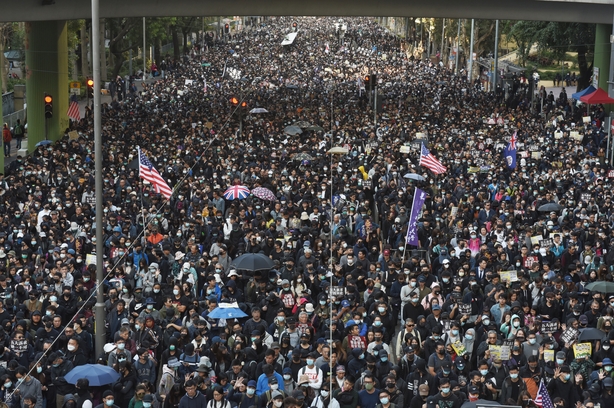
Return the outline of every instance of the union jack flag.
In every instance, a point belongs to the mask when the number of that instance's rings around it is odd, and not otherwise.
[[[515,131],[511,138],[510,143],[510,150],[516,150],[517,135],[517,131]]]

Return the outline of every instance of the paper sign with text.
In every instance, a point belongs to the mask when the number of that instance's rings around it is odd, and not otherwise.
[[[592,347],[591,343],[578,343],[573,345],[574,355],[575,359],[582,358],[590,358],[591,354]]]

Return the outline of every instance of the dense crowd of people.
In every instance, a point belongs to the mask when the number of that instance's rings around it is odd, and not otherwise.
[[[92,115],[70,126],[80,134],[39,148],[26,158],[18,158],[0,181],[0,326],[0,399],[11,408],[206,408],[423,408],[454,408],[481,399],[530,408],[544,398],[542,383],[557,408],[613,407],[614,296],[608,296],[614,262],[612,185],[605,152],[604,109],[554,109],[548,117],[534,113],[527,104],[508,104],[439,64],[414,58],[404,51],[402,41],[368,18],[278,18],[212,43],[177,60],[165,58],[164,73],[138,93],[131,85],[125,99],[102,106],[104,153],[94,156]],[[104,229],[105,353],[97,356],[94,329],[96,228]],[[118,381],[94,388],[86,377],[70,384],[65,378],[72,369],[88,363],[104,364],[119,373]],[[169,201],[139,177],[137,146],[142,150],[174,191]],[[406,233],[416,187],[429,195],[418,221],[418,246],[406,245]],[[233,261],[243,254],[263,253],[275,263],[272,269],[251,271],[234,267]],[[224,191],[234,185],[269,188],[276,200],[264,200],[254,196],[225,200]],[[437,176],[418,163],[423,142],[448,170]],[[375,115],[362,79],[376,73],[381,109]],[[517,134],[518,168],[509,169],[501,153],[513,134]],[[246,313],[244,318],[212,318],[209,314],[231,304]],[[104,160],[104,191],[94,191],[94,160]],[[104,200],[103,226],[95,223],[95,200]],[[298,33],[291,45],[280,45],[295,23]],[[344,145],[349,153],[330,157],[327,150]],[[233,104],[231,97],[247,104],[247,110]],[[600,291],[586,288],[596,282],[604,285]],[[539,210],[548,203],[554,211]]]

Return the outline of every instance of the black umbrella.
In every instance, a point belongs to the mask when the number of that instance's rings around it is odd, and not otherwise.
[[[584,342],[594,340],[602,340],[605,334],[604,332],[595,328],[583,328],[585,329],[580,329],[580,333],[578,338],[578,342]]]
[[[588,290],[603,293],[614,293],[614,282],[604,281],[596,281],[590,283],[586,285],[585,289]]]
[[[538,208],[538,211],[542,212],[546,212],[559,211],[563,208],[562,206],[556,203],[548,203],[543,205]]]
[[[478,406],[492,406],[501,405],[497,402],[483,399],[479,399],[475,401],[468,401],[464,403],[461,407],[462,408],[475,408]]]
[[[273,269],[274,265],[273,261],[265,255],[260,253],[248,253],[240,256],[231,262],[231,266],[233,266],[239,270],[256,271]]]
[[[129,165],[125,166],[129,169],[139,169],[139,162],[137,157],[127,164]]]

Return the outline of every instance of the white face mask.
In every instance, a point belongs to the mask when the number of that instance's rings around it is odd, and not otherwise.
[[[71,344],[67,345],[67,349],[70,351],[74,351],[75,350],[75,346],[73,345],[69,345]]]
[[[270,387],[271,390],[277,390],[279,386],[278,384],[271,384]]]
[[[284,401],[274,401],[275,408],[276,407],[278,408],[282,406],[283,402]]]

